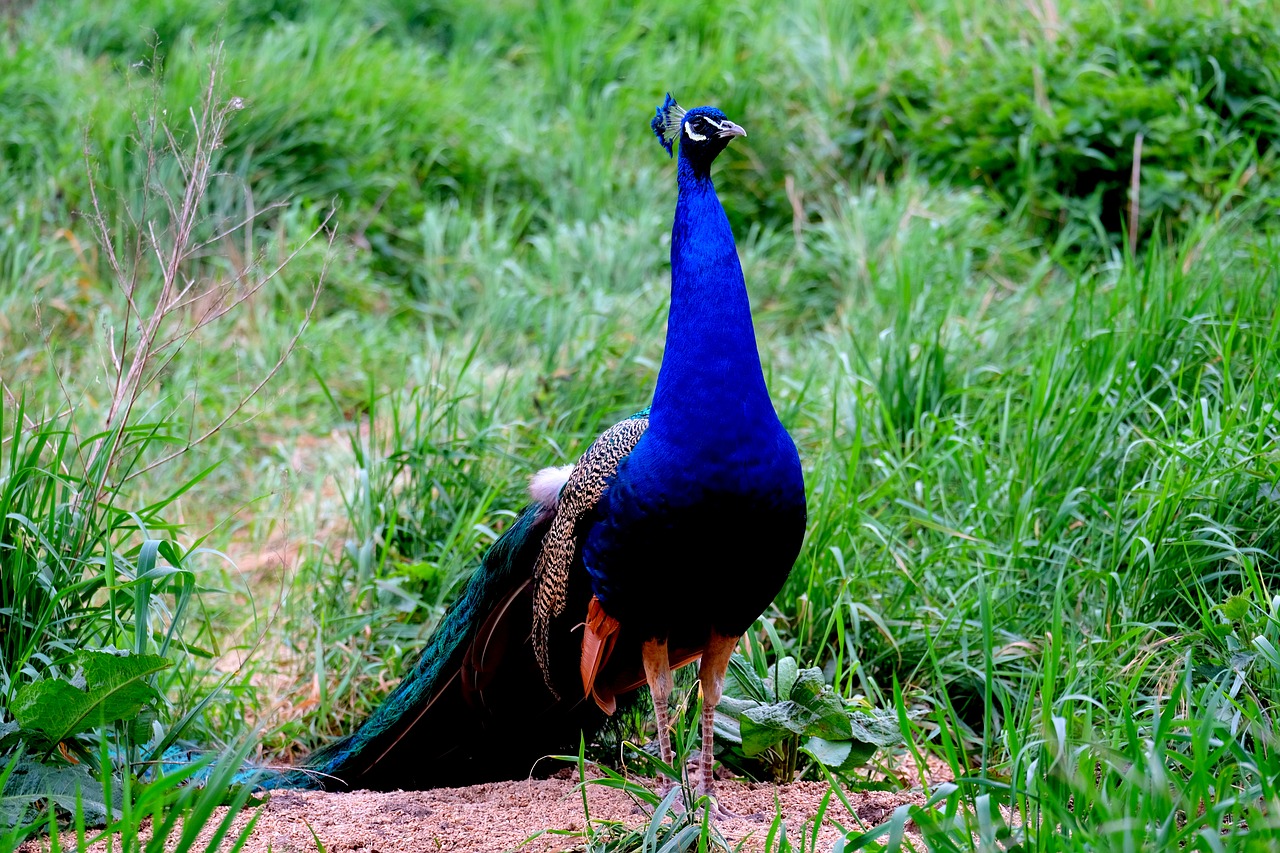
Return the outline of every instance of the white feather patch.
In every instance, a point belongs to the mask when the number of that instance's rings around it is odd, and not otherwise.
[[[685,135],[694,141],[705,141],[707,137],[694,131],[689,123],[685,123],[684,128]]]
[[[529,493],[533,500],[548,509],[554,509],[557,504],[561,490],[573,471],[574,465],[570,464],[565,466],[544,468],[533,475],[529,485]]]
[[[659,108],[662,113],[661,120],[664,138],[673,141],[682,122],[686,111],[668,95],[669,102],[663,108]]]

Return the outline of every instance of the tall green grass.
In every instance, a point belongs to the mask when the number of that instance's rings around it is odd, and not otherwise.
[[[943,756],[958,779],[879,827],[861,826],[835,793],[822,820],[848,830],[847,849],[893,847],[914,837],[940,849],[1250,849],[1275,828],[1274,726],[1280,641],[1274,585],[1280,541],[1278,253],[1272,215],[1276,87],[1274,26],[1267,3],[981,3],[935,0],[908,9],[867,3],[593,4],[427,4],[383,3],[32,4],[11,14],[0,52],[0,373],[4,386],[0,464],[0,697],[58,669],[73,648],[109,646],[170,654],[167,726],[202,744],[227,744],[263,727],[257,758],[301,752],[346,729],[398,678],[477,557],[519,507],[529,472],[573,460],[605,426],[647,404],[662,347],[673,171],[645,125],[661,92],[719,104],[751,133],[721,158],[716,178],[736,230],[774,401],[802,449],[811,506],[807,546],[756,640],[826,671],[841,692],[899,712],[913,751]],[[184,173],[179,159],[148,168],[148,141],[135,117],[156,113],[184,129],[221,42],[225,97],[240,97],[199,214],[206,237],[255,216],[252,225],[206,246],[186,269],[196,278],[275,268],[338,206],[336,242],[307,244],[219,332],[184,344],[117,433],[123,456],[113,473],[86,464],[109,405],[106,330],[125,327],[114,273],[91,226],[90,172],[103,186],[105,233],[126,246],[137,222],[170,220],[137,204]],[[301,346],[258,400],[236,409],[310,315]],[[129,476],[238,410],[210,440],[150,472]],[[1136,208],[1128,195],[1136,132],[1145,135]],[[166,782],[154,801],[203,810]],[[132,787],[126,825],[150,810]],[[324,273],[327,284],[311,316],[312,284]],[[161,279],[141,266],[144,291]]]

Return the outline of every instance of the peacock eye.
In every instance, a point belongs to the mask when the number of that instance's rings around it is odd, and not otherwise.
[[[701,131],[707,131],[707,123],[704,117],[699,116],[686,122],[684,126],[685,136],[691,140],[697,142],[701,142],[707,140],[707,134]],[[701,130],[694,129],[696,123]]]

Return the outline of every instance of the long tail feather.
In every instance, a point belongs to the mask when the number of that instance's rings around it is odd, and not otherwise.
[[[581,729],[593,730],[603,720],[593,703],[558,699],[545,684],[529,642],[532,617],[532,569],[550,518],[540,503],[528,506],[488,553],[427,644],[413,669],[365,722],[350,735],[313,753],[300,767],[263,779],[260,788],[387,789],[451,786],[527,776],[539,757],[575,748]],[[572,675],[577,677],[575,655]]]

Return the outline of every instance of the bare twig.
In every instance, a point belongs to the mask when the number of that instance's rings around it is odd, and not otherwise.
[[[198,320],[178,335],[158,345],[155,352],[163,350],[178,342],[187,340],[191,335],[216,321],[253,296],[267,284],[278,276],[301,251],[322,232],[331,232],[329,226],[336,211],[331,210],[322,221],[301,244],[296,247],[274,268],[264,276],[256,280],[231,303],[222,304],[220,300],[214,300]],[[216,285],[189,300],[172,305],[171,310],[177,310],[217,290],[229,289],[244,276],[240,276],[234,281]],[[323,268],[327,270],[327,260]],[[332,235],[328,241],[332,244]]]
[[[288,206],[286,202],[275,202],[258,211],[253,209],[242,219],[206,240],[192,247],[192,254],[199,252],[213,245],[221,242],[233,234],[250,225],[260,217],[275,210],[282,209]]]
[[[187,111],[191,125],[185,144],[164,119],[157,89],[147,116],[135,118],[136,140],[146,159],[139,205],[126,206],[127,237],[115,232],[101,202],[93,164],[86,145],[93,227],[124,302],[124,323],[106,326],[112,389],[101,438],[93,440],[85,469],[105,473],[115,469],[123,442],[122,434],[141,395],[156,382],[186,343],[254,297],[323,231],[332,249],[332,212],[275,266],[264,272],[260,258],[252,259],[237,272],[210,280],[190,270],[192,259],[241,230],[251,231],[259,216],[279,208],[279,203],[257,211],[245,186],[248,213],[233,225],[216,228],[213,238],[197,239],[197,232],[208,229],[204,203],[212,180],[229,175],[214,168],[232,115],[245,105],[242,99],[221,97],[221,47],[215,49],[199,105]],[[100,479],[104,492],[164,464],[213,436],[240,414],[282,368],[313,316],[329,261],[328,256],[313,286],[312,299],[299,325],[274,364],[213,427],[201,431],[193,418],[185,446],[139,468],[130,466],[114,484],[106,475]],[[162,159],[176,164],[181,184],[166,184],[159,168]],[[157,271],[155,288],[140,288],[145,269]]]
[[[305,312],[303,320],[282,351],[274,365],[250,391],[242,397],[240,402],[217,423],[210,429],[183,447],[148,464],[133,472],[125,478],[124,482],[166,463],[174,459],[207,440],[228,424],[274,377],[290,356],[314,314],[332,255],[328,253],[312,292],[312,298]],[[328,233],[328,244],[330,248],[337,233],[331,230]],[[319,233],[323,225],[311,235],[308,241]],[[326,217],[325,224],[332,217]]]
[[[169,210],[172,233],[172,242],[166,247],[156,234],[154,221],[146,221],[149,247],[162,271],[161,293],[144,322],[143,311],[137,310],[136,269],[142,265],[141,253],[135,256],[134,272],[127,284],[118,277],[117,282],[125,292],[142,325],[141,334],[129,355],[122,346],[121,359],[129,364],[124,372],[117,371],[113,394],[106,418],[105,439],[96,444],[86,468],[94,469],[100,461],[110,462],[119,446],[120,426],[127,422],[135,403],[145,386],[142,376],[151,357],[155,339],[170,313],[165,307],[171,300],[183,257],[200,216],[201,203],[208,187],[207,172],[226,125],[228,112],[224,106],[215,112],[214,104],[217,94],[219,63],[215,55],[205,90],[200,118],[195,120],[195,143],[191,156],[194,169],[184,171],[183,206],[175,211],[172,198],[165,190],[150,183],[144,186],[144,199],[158,190]],[[154,156],[151,129],[157,121],[153,104],[152,116],[144,123],[150,173]],[[99,232],[108,244],[112,241],[109,228],[95,202]],[[176,160],[182,162],[181,151],[171,148]],[[173,141],[172,135],[166,125],[165,134]]]
[[[328,243],[331,248],[334,232],[327,228],[334,215],[332,209],[320,225],[297,247],[269,273],[256,281],[252,287],[238,296],[232,303],[219,307],[220,303],[214,302],[196,321],[185,328],[176,336],[160,344],[153,349],[153,356],[167,349],[177,346],[153,372],[153,377],[161,373],[185,343],[195,334],[249,299],[284,269],[302,249],[324,230],[329,234]],[[318,301],[320,286],[327,271],[329,262],[326,258],[321,275],[313,289],[312,300],[304,315],[303,322],[283,352],[281,357],[262,382],[237,405],[223,424],[249,401],[257,392],[282,366],[311,319]],[[197,445],[223,425],[219,424],[214,430],[193,442]]]

